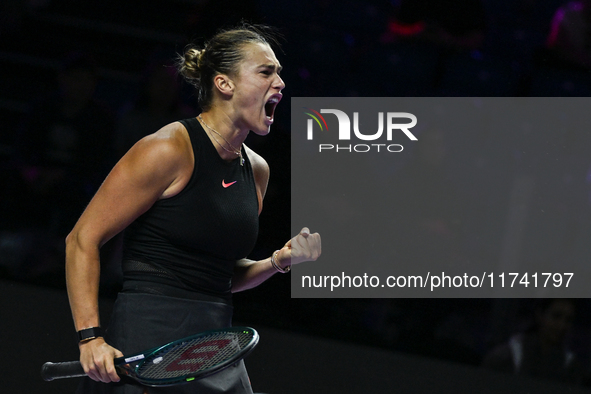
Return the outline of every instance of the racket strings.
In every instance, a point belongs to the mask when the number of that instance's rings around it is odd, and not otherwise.
[[[189,375],[197,375],[205,371],[210,370],[232,359],[250,343],[254,333],[247,331],[241,332],[231,332],[215,333],[205,337],[197,338],[172,346],[154,354],[144,361],[138,368],[137,375],[143,379],[168,379],[183,378]]]

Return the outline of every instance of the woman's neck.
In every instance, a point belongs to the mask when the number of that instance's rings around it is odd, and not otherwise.
[[[239,128],[235,126],[230,117],[225,114],[209,110],[198,115],[198,119],[221,157],[226,160],[232,160],[238,157],[242,158],[242,144],[248,135],[248,131],[242,132]]]
[[[241,130],[231,115],[224,111],[219,110],[215,107],[200,114],[201,121],[208,132],[216,133],[217,137],[221,136],[226,142],[237,148],[242,145],[242,144],[248,135],[249,130]]]

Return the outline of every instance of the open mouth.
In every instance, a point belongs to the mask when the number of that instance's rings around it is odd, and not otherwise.
[[[280,100],[280,97],[274,96],[273,96],[266,102],[265,107],[265,113],[267,118],[271,120],[273,119],[275,109]]]

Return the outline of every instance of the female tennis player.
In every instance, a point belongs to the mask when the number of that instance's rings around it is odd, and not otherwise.
[[[253,26],[246,25],[216,34],[202,49],[188,48],[179,62],[180,73],[197,87],[202,112],[199,116],[170,124],[137,142],[112,170],[67,238],[66,269],[68,293],[76,330],[79,336],[80,362],[90,378],[85,379],[78,392],[87,393],[253,393],[243,362],[209,377],[180,387],[151,389],[120,380],[113,365],[113,358],[133,353],[202,331],[230,326],[232,313],[231,294],[257,286],[277,272],[286,273],[293,264],[317,259],[321,251],[320,236],[305,228],[270,257],[260,261],[243,259],[252,250],[257,237],[258,223],[269,176],[267,163],[243,143],[250,131],[260,135],[268,134],[285,85],[279,74],[281,66],[270,46],[271,37]],[[124,228],[123,288],[116,301],[110,325],[103,337],[98,312],[99,248]]]

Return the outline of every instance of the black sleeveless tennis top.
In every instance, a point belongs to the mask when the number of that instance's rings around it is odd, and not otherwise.
[[[180,121],[186,128],[190,137],[195,159],[195,166],[189,182],[181,192],[171,198],[159,200],[146,212],[135,220],[126,230],[124,236],[124,260],[148,264],[152,269],[134,269],[124,262],[124,279],[136,280],[141,279],[177,286],[210,296],[231,300],[231,279],[236,261],[247,256],[253,250],[258,234],[258,201],[255,183],[250,161],[243,148],[244,166],[240,165],[240,158],[227,162],[221,158],[196,117]]]

